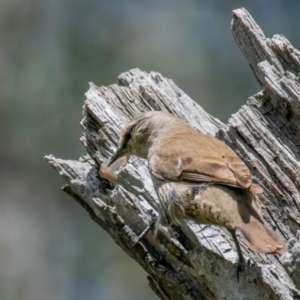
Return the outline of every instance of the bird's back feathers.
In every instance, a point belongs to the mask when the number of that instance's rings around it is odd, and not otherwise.
[[[177,128],[172,127],[165,135],[163,141],[160,139],[159,151],[157,151],[157,145],[153,144],[153,150],[149,156],[149,166],[152,172],[158,179],[165,180],[185,181],[196,182],[209,182],[233,186],[246,189],[250,187],[252,182],[252,178],[249,170],[243,161],[223,142],[213,137],[201,133],[184,123],[180,121]]]

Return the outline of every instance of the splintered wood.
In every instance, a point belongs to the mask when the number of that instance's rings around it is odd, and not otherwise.
[[[45,158],[49,163],[66,181],[65,191],[86,209],[93,220],[106,230],[121,248],[132,258],[140,264],[149,275],[150,286],[161,299],[181,300],[186,299],[276,299],[287,300],[300,299],[300,247],[297,232],[300,228],[300,150],[300,53],[283,37],[278,35],[268,39],[245,9],[233,11],[232,32],[262,88],[262,92],[250,98],[247,103],[224,124],[204,111],[170,80],[155,72],[148,73],[135,69],[120,75],[117,84],[106,87],[98,87],[92,84],[86,95],[82,125],[84,135],[81,139],[89,155],[89,160],[95,159],[95,165],[80,161],[63,160],[50,155]],[[145,160],[133,157],[122,170],[124,162],[119,161],[108,167],[103,163],[108,161],[116,150],[122,129],[137,114],[151,110],[162,110],[170,112],[189,123],[198,130],[217,137],[225,142],[243,159],[257,183],[263,188],[264,192],[258,196],[258,204],[267,223],[286,242],[291,241],[289,253],[279,257],[254,253],[241,243],[244,256],[256,265],[246,265],[240,275],[240,283],[236,279],[236,264],[237,254],[232,244],[231,236],[223,230],[213,226],[199,225],[190,222],[183,226],[173,228],[170,234],[160,230],[156,236],[150,231],[141,242],[132,248],[133,244],[157,214],[157,199]]]

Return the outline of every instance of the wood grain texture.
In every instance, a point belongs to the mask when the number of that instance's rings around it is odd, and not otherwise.
[[[262,87],[262,91],[249,99],[245,105],[224,124],[208,114],[171,81],[154,72],[148,73],[135,69],[118,76],[118,83],[107,87],[100,87],[90,84],[83,110],[84,116],[81,122],[83,133],[81,140],[89,154],[78,161],[62,160],[51,155],[46,157],[47,162],[65,179],[67,184],[63,189],[87,210],[93,220],[106,230],[121,248],[141,265],[149,275],[150,286],[161,299],[300,299],[300,281],[299,276],[300,255],[299,237],[296,232],[300,229],[300,181],[299,177],[300,115],[300,90],[298,73],[300,68],[300,53],[283,37],[277,35],[270,39],[265,36],[246,10],[241,9],[233,11],[232,31],[235,38]],[[264,193],[259,196],[259,205],[265,218],[273,229],[286,241],[290,240],[291,251],[282,257],[253,253],[242,243],[242,248],[245,256],[255,262],[256,266],[245,266],[244,272],[240,274],[240,283],[236,279],[236,253],[230,235],[223,230],[212,226],[202,226],[190,223],[182,227],[173,227],[170,235],[163,231],[156,236],[150,233],[136,247],[130,249],[137,237],[146,227],[157,212],[157,197],[154,191],[146,162],[134,157],[120,174],[115,186],[99,176],[99,164],[109,159],[116,149],[122,129],[136,114],[148,110],[165,110],[185,120],[198,130],[222,139],[240,156],[250,169],[255,181],[264,188]]]

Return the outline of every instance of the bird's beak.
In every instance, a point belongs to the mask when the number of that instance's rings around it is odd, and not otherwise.
[[[107,165],[107,167],[109,167],[115,162],[119,159],[123,157],[123,156],[127,156],[127,160],[125,164],[125,166],[128,161],[130,156],[128,155],[126,155],[126,149],[122,148],[118,148],[114,155],[112,156]]]
[[[100,176],[110,181],[116,181],[118,177],[118,173],[127,163],[130,157],[130,155],[126,154],[126,150],[119,148],[116,152],[107,163],[102,163],[99,173],[100,173]]]

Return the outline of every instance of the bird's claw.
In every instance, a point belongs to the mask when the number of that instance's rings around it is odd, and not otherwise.
[[[156,215],[155,217],[152,213],[151,216],[152,219],[150,223],[144,230],[140,235],[138,235],[137,239],[130,248],[132,249],[133,248],[138,244],[141,240],[154,226],[156,222]]]
[[[237,281],[239,282],[239,273],[244,271],[244,262],[243,260],[239,260],[237,264],[237,269],[236,273],[237,277]]]

